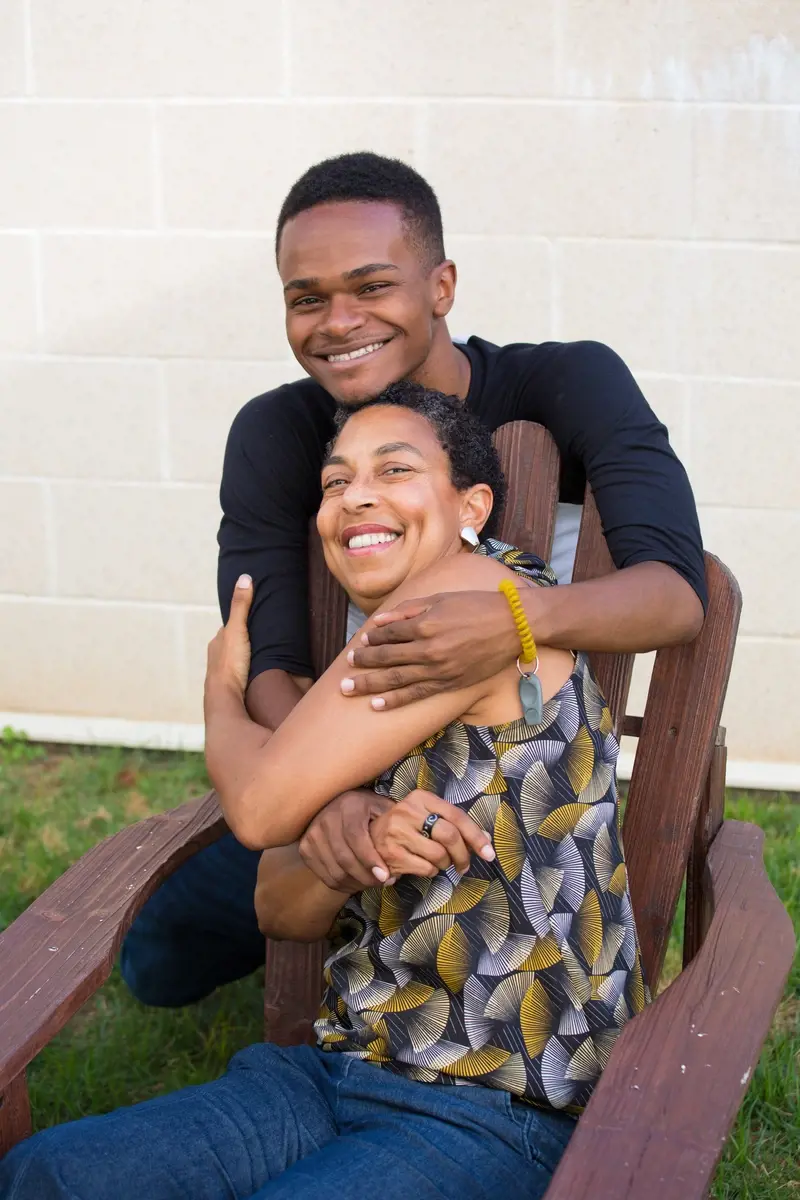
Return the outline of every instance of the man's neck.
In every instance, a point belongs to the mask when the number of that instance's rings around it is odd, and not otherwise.
[[[422,366],[412,377],[413,381],[448,395],[454,395],[464,400],[468,394],[471,377],[471,367],[469,358],[451,339],[448,330],[444,325],[442,330],[438,331],[430,353]]]

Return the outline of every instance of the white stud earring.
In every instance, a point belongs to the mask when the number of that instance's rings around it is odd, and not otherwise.
[[[461,540],[475,549],[480,545],[479,537],[476,531],[473,527],[466,525],[460,531],[460,536]]]

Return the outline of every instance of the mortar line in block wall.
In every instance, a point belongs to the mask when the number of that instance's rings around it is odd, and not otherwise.
[[[462,231],[456,227],[447,230],[448,237],[466,242],[504,242],[545,243],[551,238],[569,245],[650,246],[667,249],[760,251],[773,254],[800,253],[800,241],[775,240],[695,238],[691,236],[676,237],[643,235],[636,237],[613,234],[583,234],[552,231],[533,233],[505,233]],[[271,246],[273,234],[264,228],[246,229],[229,229],[167,225],[161,228],[81,227],[16,226],[0,229],[0,235],[80,238],[158,239],[254,240]]]
[[[555,107],[653,108],[657,109],[716,108],[758,111],[800,111],[800,102],[778,102],[763,100],[736,100],[717,98],[622,97],[548,96],[540,97],[468,94],[446,94],[352,95],[346,94],[313,96],[277,94],[227,97],[214,95],[158,96],[157,103],[171,107],[226,106],[275,106],[304,105],[310,107],[353,106],[399,106],[422,102],[433,105],[450,105],[528,107],[532,108]],[[153,96],[119,95],[57,97],[24,95],[0,98],[0,104],[87,105],[150,105],[153,101]]]
[[[270,367],[294,367],[300,375],[300,370],[294,359],[256,358],[212,358],[197,356],[151,356],[143,355],[127,356],[103,354],[73,354],[44,351],[40,353],[18,353],[10,352],[0,353],[0,362],[17,363],[108,364],[128,364],[133,363],[150,366],[161,364],[221,364],[235,366]]]
[[[110,488],[140,490],[154,489],[166,491],[193,491],[206,492],[215,491],[218,487],[218,480],[189,480],[153,478],[147,479],[117,479],[112,477],[106,478],[98,476],[71,476],[37,475],[2,473],[0,477],[0,484],[8,482],[42,484],[65,484],[71,486],[83,486],[87,488]]]
[[[0,606],[23,604],[27,606],[34,604],[49,608],[62,607],[129,609],[145,610],[163,614],[182,613],[218,614],[219,610],[215,603],[204,604],[195,602],[130,599],[113,597],[105,598],[80,595],[44,595],[13,593],[0,593]]]
[[[293,367],[300,378],[301,372],[293,360],[231,358],[207,358],[191,356],[167,356],[163,357],[71,354],[42,352],[26,354],[16,353],[0,353],[0,364],[27,364],[128,365],[132,364],[154,366],[176,364],[211,364],[219,366],[278,367]],[[636,363],[631,359],[628,365],[637,378],[644,380],[735,385],[749,385],[767,388],[800,387],[800,376],[771,377],[712,374],[691,374],[686,372],[657,370]],[[18,475],[0,474],[0,479],[20,479]],[[74,477],[47,477],[69,482]],[[29,477],[36,479],[45,477]]]

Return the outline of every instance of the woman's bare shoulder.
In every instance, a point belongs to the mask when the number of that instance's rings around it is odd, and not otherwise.
[[[392,596],[393,601],[407,600],[443,592],[480,590],[495,591],[501,580],[513,574],[506,566],[484,555],[461,553],[442,559],[407,579]]]

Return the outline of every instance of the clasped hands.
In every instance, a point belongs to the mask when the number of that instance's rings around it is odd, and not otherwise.
[[[367,887],[394,882],[403,874],[431,877],[453,865],[461,875],[468,870],[473,853],[490,862],[496,856],[489,835],[470,817],[455,806],[427,792],[415,790],[398,802],[371,791],[360,790],[345,793],[334,800],[314,818],[300,841],[299,850],[305,864],[325,885],[335,890],[353,893]],[[427,838],[421,831],[426,817],[433,812],[440,816]]]

